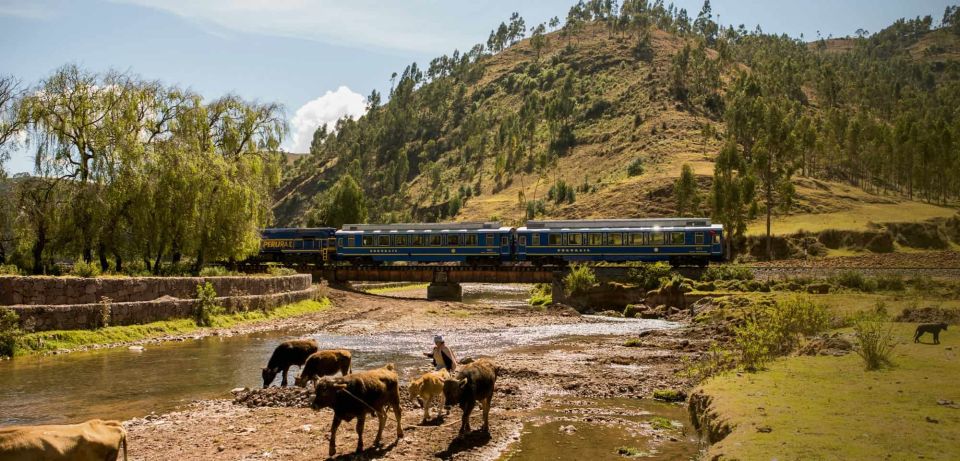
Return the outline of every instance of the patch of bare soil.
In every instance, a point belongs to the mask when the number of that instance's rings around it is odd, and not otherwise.
[[[642,347],[624,347],[627,336],[565,338],[551,343],[518,347],[492,358],[498,366],[498,377],[490,420],[490,434],[475,432],[458,439],[461,412],[457,407],[438,420],[421,425],[422,411],[405,392],[407,384],[427,367],[400,369],[404,438],[397,443],[395,423],[391,416],[384,430],[382,447],[371,446],[376,432],[376,418],[368,418],[364,434],[367,450],[354,459],[422,460],[429,459],[487,460],[496,458],[519,439],[524,422],[549,399],[630,397],[649,398],[656,389],[673,388],[688,391],[692,383],[679,375],[682,358],[698,354],[709,345],[710,335],[687,336],[684,328],[644,333]],[[200,460],[269,459],[310,460],[326,458],[332,413],[329,409],[314,411],[307,407],[311,394],[298,389],[239,391],[235,400],[198,401],[179,412],[131,420],[127,423],[132,460]],[[348,334],[378,333],[442,327],[444,331],[582,322],[566,310],[503,309],[452,303],[395,298],[332,290],[333,310],[299,319],[297,327]],[[338,455],[345,457],[355,449],[357,439],[352,422],[341,425],[337,438]],[[482,419],[476,410],[470,424],[479,429]]]

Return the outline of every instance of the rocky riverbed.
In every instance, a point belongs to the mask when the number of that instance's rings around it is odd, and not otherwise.
[[[384,447],[368,449],[361,458],[412,460],[436,458],[453,459],[496,459],[505,455],[518,459],[534,459],[515,451],[529,445],[532,420],[548,425],[561,420],[554,416],[544,417],[544,408],[586,399],[625,399],[642,403],[658,389],[689,389],[691,383],[680,374],[683,358],[697,354],[708,346],[709,337],[678,324],[645,333],[628,348],[623,343],[642,334],[627,327],[616,327],[607,335],[577,335],[578,330],[588,332],[594,319],[582,317],[567,309],[537,309],[518,307],[495,307],[418,299],[414,293],[395,292],[390,297],[331,290],[334,309],[294,320],[282,321],[285,327],[372,338],[400,336],[421,330],[426,351],[433,330],[474,344],[450,344],[457,349],[473,351],[472,356],[488,356],[497,362],[500,372],[493,406],[490,435],[476,433],[458,439],[459,408],[440,420],[421,426],[422,410],[402,391],[404,440],[395,443],[395,423],[390,419],[384,432]],[[176,412],[128,420],[131,460],[277,459],[325,459],[332,413],[328,410],[309,410],[310,392],[298,389],[237,390],[233,399],[199,400]],[[642,452],[673,460],[681,453],[695,453],[696,445],[680,420],[673,435],[660,434],[650,422],[607,417],[607,426],[621,425],[645,443]],[[563,431],[549,433],[552,438],[573,434],[579,425],[587,434],[592,429],[582,425],[598,423],[596,412],[563,410]],[[352,452],[357,440],[352,423],[341,426],[337,441],[340,455]],[[425,360],[422,365],[400,367],[402,386],[429,368]],[[560,334],[547,340],[525,340],[525,333],[553,329]],[[483,353],[485,336],[506,333],[515,337],[498,339],[487,354]],[[613,460],[619,456],[614,436],[603,450]],[[364,437],[370,445],[377,425],[368,420]],[[474,413],[474,426],[480,427],[479,412]],[[217,334],[241,334],[242,329]]]

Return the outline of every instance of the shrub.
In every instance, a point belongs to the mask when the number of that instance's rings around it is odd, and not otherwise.
[[[98,315],[98,328],[104,328],[109,326],[111,321],[111,317],[112,311],[111,305],[112,301],[109,297],[103,296],[100,300],[100,309]]]
[[[903,291],[906,286],[903,276],[899,274],[888,274],[884,275],[881,275],[875,278],[875,283],[878,290],[885,291]]]
[[[595,274],[592,268],[584,264],[573,264],[570,268],[569,272],[564,278],[564,285],[567,293],[571,295],[581,293],[593,287],[597,282]]]
[[[283,276],[296,275],[297,271],[291,268],[279,266],[271,266],[267,268],[267,273],[272,276]]]
[[[99,276],[101,272],[99,265],[93,262],[88,263],[81,260],[77,260],[72,267],[70,274],[78,277],[89,278]]]
[[[210,282],[197,285],[197,299],[194,310],[194,321],[199,326],[211,326],[212,322],[212,317],[221,313],[223,309],[216,302],[217,293]]]
[[[882,316],[874,314],[861,317],[854,323],[855,341],[855,349],[858,355],[862,358],[867,370],[875,370],[892,365],[891,354],[894,348],[893,337],[893,326]]]
[[[21,272],[17,266],[12,264],[0,264],[0,276],[5,275],[22,275]]]
[[[753,280],[754,276],[753,271],[748,267],[730,264],[725,264],[721,265],[710,265],[703,274],[701,280],[706,281],[737,280],[744,281]]]
[[[626,347],[642,347],[644,346],[644,342],[639,338],[631,338],[627,340],[622,344]]]
[[[715,342],[712,342],[709,349],[697,359],[686,357],[681,358],[684,365],[682,374],[692,379],[696,382],[701,382],[708,378],[732,369],[736,367],[736,359],[731,351],[723,348]]]
[[[235,275],[236,273],[229,270],[225,267],[221,266],[206,266],[201,269],[198,276],[205,277],[209,277],[226,276]]]
[[[651,419],[650,424],[653,429],[657,429],[661,430],[668,429],[672,429],[673,425],[671,421],[664,417],[656,416]]]
[[[0,308],[0,357],[12,357],[16,351],[18,339],[22,336],[22,332],[19,328],[19,316],[14,310],[7,308]]]
[[[635,176],[643,174],[644,170],[644,167],[642,158],[636,158],[629,164],[627,170],[628,176]]]
[[[768,361],[776,356],[787,354],[796,348],[803,337],[818,334],[830,328],[831,319],[825,307],[817,304],[802,296],[798,296],[787,300],[779,301],[768,307],[757,307],[747,317],[743,325],[735,328],[734,344],[738,355],[739,365],[749,372],[763,369]]]
[[[550,304],[553,302],[552,297],[552,288],[550,284],[536,284],[531,288],[530,293],[529,304],[533,306],[545,306]]]
[[[831,278],[831,281],[835,284],[847,288],[864,292],[872,292],[877,290],[877,283],[875,280],[865,277],[860,271],[843,271]]]
[[[671,266],[665,262],[659,262],[652,264],[643,264],[628,270],[628,279],[639,286],[647,290],[652,290],[660,287],[662,283],[662,279],[668,278],[671,273]]]

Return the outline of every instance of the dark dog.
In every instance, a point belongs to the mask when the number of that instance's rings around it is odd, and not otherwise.
[[[933,336],[934,344],[940,344],[939,335],[941,330],[946,331],[948,325],[945,323],[937,323],[935,324],[922,324],[917,327],[914,337],[914,342],[916,343],[920,342],[920,338],[923,334],[927,333],[931,333]]]

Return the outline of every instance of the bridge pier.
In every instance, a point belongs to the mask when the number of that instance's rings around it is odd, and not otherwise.
[[[460,284],[455,282],[431,282],[427,289],[427,299],[432,300],[461,301],[462,299],[462,288]]]

